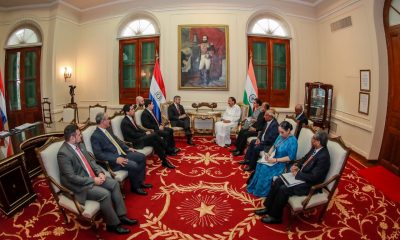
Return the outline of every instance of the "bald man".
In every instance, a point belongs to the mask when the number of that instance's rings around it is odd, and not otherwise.
[[[301,130],[302,126],[307,125],[308,125],[308,119],[306,115],[304,114],[303,107],[301,104],[297,104],[295,107],[295,118],[298,124],[297,130],[295,132],[295,136],[297,139],[299,135]]]

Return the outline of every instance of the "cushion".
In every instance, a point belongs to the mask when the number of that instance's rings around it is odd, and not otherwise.
[[[328,194],[325,192],[322,193],[314,194],[311,198],[308,204],[306,209],[308,209],[316,206],[321,205],[328,202]],[[289,198],[288,202],[291,207],[295,212],[303,210],[303,206],[302,203],[306,198],[308,196],[293,196]]]
[[[123,119],[126,116],[121,115],[119,116],[115,116],[115,117],[111,119],[111,122],[112,130],[115,136],[119,138],[120,140],[124,140],[124,138],[121,129],[121,123]]]
[[[296,159],[299,159],[303,157],[310,151],[311,147],[311,140],[314,134],[312,130],[308,128],[305,127],[304,126],[300,132],[298,139],[298,148],[297,152]]]
[[[75,117],[75,109],[73,108],[69,108],[69,107],[67,108],[63,108],[62,118],[64,123],[72,123],[70,122],[74,121]]]
[[[346,159],[348,151],[347,149],[343,148],[343,146],[337,142],[336,141],[328,140],[328,142],[327,146],[330,156],[331,165],[329,171],[327,175],[326,180],[337,174],[339,174]],[[331,183],[327,186],[330,190],[332,189],[335,182],[334,180],[332,183]]]
[[[82,206],[84,210],[84,211],[82,214],[83,216],[87,218],[92,218],[99,210],[100,212],[100,203],[96,201],[88,200],[86,200],[84,206]],[[60,206],[61,206],[76,214],[78,214],[78,211],[73,201],[62,194],[60,194],[59,197],[59,202]]]
[[[82,135],[83,141],[86,147],[87,151],[93,154],[93,151],[91,143],[91,137],[93,133],[96,129],[97,126],[93,125],[88,127],[82,131]]]
[[[147,156],[151,154],[153,151],[153,147],[149,146],[147,146],[142,149],[137,149],[136,151],[143,154]]]
[[[252,137],[247,138],[247,144],[250,144],[252,140],[256,140],[258,138],[256,136],[252,136]]]
[[[96,122],[95,119],[96,115],[99,113],[103,113],[105,112],[105,108],[103,107],[90,107],[89,110],[89,121],[92,122]]]
[[[121,182],[128,177],[128,171],[124,170],[120,170],[118,171],[114,171],[115,175],[115,180],[118,180],[116,181]]]
[[[57,183],[60,183],[60,175],[59,168],[57,160],[57,155],[60,148],[64,142],[60,140],[60,141],[53,143],[46,148],[42,151],[40,152],[40,156],[42,160],[43,164],[48,175],[52,177]],[[59,190],[55,185],[52,185],[52,187],[57,193]]]
[[[135,113],[135,121],[137,124],[138,125],[141,127],[143,127],[141,120],[141,116],[144,110],[142,109],[138,109],[140,110],[136,110]]]

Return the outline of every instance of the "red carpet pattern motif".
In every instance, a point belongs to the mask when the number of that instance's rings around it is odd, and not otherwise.
[[[147,177],[146,181],[153,184],[148,196],[140,196],[129,193],[126,198],[129,216],[140,219],[140,226],[131,227],[131,235],[114,235],[105,231],[105,225],[101,219],[96,222],[104,239],[202,239],[206,240],[241,239],[357,239],[385,239],[392,240],[400,238],[400,204],[389,200],[385,196],[356,173],[365,166],[350,158],[337,191],[322,222],[317,222],[317,211],[294,219],[291,233],[287,231],[288,214],[285,214],[283,225],[266,225],[261,223],[258,216],[254,215],[253,211],[261,207],[263,199],[256,198],[246,192],[245,187],[249,173],[242,171],[242,166],[236,163],[244,157],[232,157],[228,148],[222,148],[212,143],[210,137],[195,137],[196,146],[189,146],[183,142],[176,142],[182,150],[177,156],[168,158],[178,167],[174,170],[164,169],[157,158],[148,160]],[[69,224],[63,224],[64,219],[52,198],[44,177],[38,177],[34,182],[34,188],[38,196],[36,201],[9,219],[2,215],[0,221],[0,239],[94,239],[95,235],[87,224],[76,219],[68,214]]]

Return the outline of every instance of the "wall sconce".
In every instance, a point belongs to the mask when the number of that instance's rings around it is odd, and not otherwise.
[[[67,79],[72,77],[72,69],[69,67],[64,67],[64,68],[63,72],[65,81],[66,83]]]

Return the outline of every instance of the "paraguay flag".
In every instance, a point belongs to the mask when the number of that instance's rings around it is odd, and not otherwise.
[[[159,61],[157,57],[154,68],[154,70],[150,86],[150,93],[149,95],[154,105],[154,107],[153,112],[157,119],[158,119],[159,123],[161,123],[161,110],[160,112],[161,107],[161,103],[167,102],[166,101],[166,92],[164,82],[161,73],[159,65]]]
[[[1,117],[0,126],[0,131],[7,130],[8,130],[8,122],[6,112],[6,111],[5,90],[1,72],[1,68],[0,71],[0,119]],[[6,157],[11,156],[13,153],[10,137],[6,137],[5,139],[1,139],[0,142],[0,146],[1,150]]]
[[[255,98],[257,98],[258,94],[258,91],[256,79],[252,62],[252,58],[250,58],[249,64],[247,77],[245,85],[244,96],[243,100],[244,104],[249,105],[250,105],[249,111],[249,115],[252,115],[253,111],[253,107],[254,107],[253,103]]]

